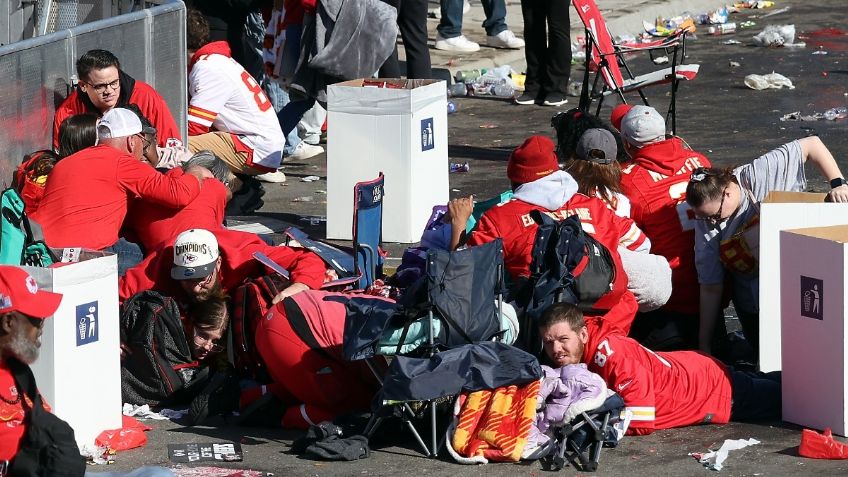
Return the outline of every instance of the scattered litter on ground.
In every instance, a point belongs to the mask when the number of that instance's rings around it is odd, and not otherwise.
[[[170,419],[179,419],[185,416],[189,412],[186,410],[162,409],[158,412],[155,412],[150,409],[149,405],[142,405],[140,406],[124,403],[122,410],[122,413],[127,416],[135,417],[139,419],[167,420]]]
[[[773,72],[766,75],[749,74],[745,77],[744,84],[748,87],[755,90],[774,89],[780,89],[784,87],[791,89],[795,88],[791,80],[780,74]]]
[[[483,124],[479,126],[479,128],[484,129],[491,129],[498,128],[499,126],[495,124],[487,123],[488,124]]]
[[[668,56],[660,56],[653,59],[653,63],[658,65],[665,64],[669,62],[669,60]]]
[[[729,65],[731,68],[736,67],[738,67],[742,65],[738,62],[734,61],[729,61]]]
[[[822,434],[809,429],[804,429],[802,432],[801,442],[798,451],[800,456],[809,458],[822,459],[848,459],[848,445],[834,439],[830,428],[826,428]]]
[[[327,193],[327,191],[325,190],[321,190],[319,189],[314,192],[315,194],[326,195]]]
[[[314,226],[319,225],[323,222],[326,222],[326,217],[320,216],[304,216],[299,219],[300,221],[309,222],[310,225]]]
[[[749,446],[760,444],[760,441],[753,439],[727,439],[717,451],[711,451],[704,453],[690,453],[689,455],[695,458],[702,464],[709,469],[717,471],[721,470],[724,462],[727,458],[730,451],[742,449]]]
[[[796,30],[794,24],[789,25],[769,25],[761,32],[753,37],[753,41],[757,46],[770,47],[797,47],[801,48],[807,45],[803,42],[794,43]]]
[[[742,44],[742,42],[738,40],[733,39],[729,39],[725,41],[724,40],[723,44],[728,45],[737,45]]]
[[[832,108],[826,111],[819,113],[815,113],[808,115],[801,115],[800,111],[789,113],[784,115],[779,119],[782,121],[803,121],[807,122],[812,121],[827,120],[831,121],[845,119],[848,115],[848,107],[841,107],[837,108]]]
[[[450,173],[462,173],[470,171],[470,166],[468,162],[463,163],[450,163],[449,170]]]
[[[720,35],[731,34],[736,33],[737,26],[735,22],[729,22],[721,24],[709,27],[708,33],[712,35]]]
[[[818,50],[811,53],[814,55],[826,55],[829,53],[826,51],[822,50]]]
[[[320,180],[320,177],[318,176],[311,175],[309,176],[304,177],[299,181],[304,182],[312,182]]]
[[[309,196],[302,196],[300,197],[296,197],[291,200],[291,202],[312,202],[313,198]]]
[[[269,477],[275,475],[272,473],[265,473],[260,471],[215,467],[184,467],[178,466],[170,469],[177,477]]]
[[[89,444],[85,444],[80,449],[80,453],[90,465],[104,465],[113,463],[115,452],[110,452],[106,446],[98,446]]]
[[[168,444],[168,457],[171,462],[180,463],[189,463],[207,461],[230,462],[243,461],[243,455],[242,449],[239,443],[223,441],[225,442],[205,443],[190,443]]]
[[[760,9],[769,8],[774,6],[774,2],[769,0],[745,0],[743,1],[734,3],[733,7],[737,9]]]
[[[760,16],[760,18],[767,18],[776,15],[788,12],[791,8],[788,6],[781,9],[776,10]]]

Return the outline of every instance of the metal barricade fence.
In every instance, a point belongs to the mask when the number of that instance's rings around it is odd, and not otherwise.
[[[177,0],[162,5],[82,25],[0,47],[0,127],[0,186],[11,183],[12,173],[26,153],[41,149],[50,149],[52,145],[53,118],[56,108],[71,91],[76,61],[86,51],[99,48],[109,50],[117,56],[121,63],[121,69],[134,78],[150,84],[163,96],[186,139],[187,92],[186,15],[184,2]]]

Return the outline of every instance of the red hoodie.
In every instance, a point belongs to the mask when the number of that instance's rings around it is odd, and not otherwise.
[[[322,285],[326,269],[323,261],[315,254],[305,249],[299,249],[282,246],[269,246],[254,234],[224,229],[211,230],[218,242],[222,261],[220,274],[224,291],[229,295],[248,278],[256,278],[268,273],[265,267],[252,256],[257,251],[263,253],[290,272],[292,281],[303,283],[311,288],[316,289]],[[173,264],[173,245],[174,237],[167,245],[151,253],[138,265],[127,271],[126,276],[119,278],[119,296],[122,301],[143,290],[153,289],[181,301],[185,299],[185,293],[177,281],[171,278],[170,271]]]
[[[685,192],[692,170],[701,167],[711,167],[710,162],[705,156],[686,147],[681,139],[675,137],[640,148],[633,158],[633,163],[622,168],[621,183],[623,192],[631,201],[631,217],[651,241],[651,253],[661,255],[667,259],[672,269],[672,295],[663,310],[694,315],[699,313],[699,288],[694,260],[694,215],[685,199]]]
[[[590,370],[600,375],[610,388],[622,396],[627,410],[634,414],[627,433],[633,435],[651,434],[654,430],[701,424],[723,424],[729,421],[731,412],[732,390],[729,372],[725,366],[716,359],[695,351],[654,352],[644,347],[618,330],[602,319],[592,318],[586,320],[589,338],[584,350],[583,360]]]
[[[615,215],[601,200],[576,193],[558,209],[548,213],[556,220],[562,220],[572,215],[577,214],[584,230],[609,249],[616,266],[616,275],[612,291],[600,299],[594,307],[600,310],[608,310],[604,317],[623,330],[628,333],[638,307],[634,295],[627,289],[628,279],[617,250],[620,245],[635,251],[644,242],[645,236],[633,223],[631,219]],[[513,280],[528,276],[533,245],[538,226],[530,217],[530,212],[541,207],[514,198],[509,201],[491,208],[482,215],[476,228],[469,238],[469,246],[487,243],[499,237],[503,238],[505,266]],[[581,270],[582,264],[577,267]]]

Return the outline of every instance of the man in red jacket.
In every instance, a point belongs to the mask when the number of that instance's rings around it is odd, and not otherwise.
[[[702,424],[723,424],[731,420],[751,420],[779,418],[781,414],[781,389],[779,372],[767,374],[737,371],[726,366],[716,359],[697,351],[652,352],[602,319],[594,318],[585,321],[581,310],[565,302],[551,305],[541,316],[538,325],[546,357],[554,368],[582,362],[605,380],[609,388],[621,395],[631,416],[628,434],[649,434],[655,430]]]
[[[185,206],[198,196],[204,178],[212,178],[211,173],[205,168],[196,166],[189,168],[181,177],[171,177],[160,173],[148,164],[140,161],[145,144],[142,134],[142,124],[135,113],[123,108],[115,108],[106,112],[97,127],[99,145],[86,148],[58,162],[52,171],[39,207],[31,216],[42,226],[47,244],[55,248],[82,247],[97,250],[110,249],[118,254],[119,273],[141,260],[140,255],[133,264],[123,260],[139,254],[118,243],[120,230],[126,216],[130,199],[153,202],[163,207],[177,209]]]
[[[31,407],[32,403],[17,386],[11,370],[10,361],[16,360],[26,365],[32,364],[38,357],[44,320],[52,315],[60,305],[62,295],[45,291],[39,289],[33,277],[21,268],[2,265],[0,269],[0,471],[5,470],[4,461],[11,461],[17,453],[28,425],[24,403]],[[45,401],[45,409],[49,411],[49,407]]]
[[[552,140],[543,136],[532,136],[514,151],[509,158],[507,173],[515,191],[512,199],[493,207],[484,213],[468,241],[469,245],[487,243],[499,237],[503,239],[505,266],[513,280],[529,277],[529,269],[537,225],[529,215],[532,210],[542,210],[556,220],[562,220],[572,215],[577,215],[583,229],[608,249],[615,263],[616,271],[613,289],[599,300],[594,307],[605,312],[603,316],[624,331],[628,332],[638,307],[634,296],[627,288],[628,278],[617,250],[620,245],[636,251],[645,241],[645,237],[631,219],[617,216],[599,199],[578,193],[578,184],[566,171],[560,171]],[[460,242],[459,233],[465,231],[465,224],[472,211],[472,198],[453,200],[449,205],[453,230],[452,247]]]
[[[158,143],[161,147],[182,145],[182,136],[170,111],[163,98],[148,84],[133,78],[121,70],[119,60],[110,51],[95,49],[87,52],[79,58],[76,65],[79,82],[77,86],[55,111],[53,133],[53,147],[58,147],[58,137],[59,127],[66,118],[74,115],[88,112],[101,116],[113,108],[125,106],[130,103],[137,104],[143,115],[152,122],[158,133]]]
[[[625,149],[633,161],[622,168],[621,181],[622,190],[632,203],[631,216],[652,242],[652,252],[666,258],[672,269],[672,294],[666,305],[654,312],[636,317],[633,336],[654,349],[666,349],[673,347],[694,348],[697,344],[699,289],[694,261],[694,237],[695,217],[687,203],[685,191],[692,171],[699,167],[709,167],[710,161],[702,154],[693,150],[679,137],[666,138],[666,126],[664,118],[654,108],[638,105],[625,110],[623,104],[613,112],[613,120],[618,120]]]
[[[319,288],[323,282],[326,269],[323,261],[311,251],[283,246],[269,246],[254,234],[229,230],[221,228],[216,230],[192,229],[180,233],[175,240],[149,254],[143,262],[131,269],[119,281],[119,296],[122,301],[143,290],[153,289],[174,298],[179,302],[200,302],[212,297],[231,296],[236,288],[249,278],[257,278],[268,273],[264,266],[253,257],[253,252],[261,252],[290,272],[292,283],[274,299],[274,303],[304,290]]]

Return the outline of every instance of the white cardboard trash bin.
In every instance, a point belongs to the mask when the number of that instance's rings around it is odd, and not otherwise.
[[[39,359],[31,366],[38,388],[57,416],[68,422],[74,430],[78,445],[92,444],[101,431],[122,428],[122,414],[117,267],[117,256],[102,252],[83,251],[79,262],[62,265],[54,268],[23,267],[34,277],[41,288],[63,294],[63,299],[55,314],[44,322]]]
[[[411,243],[418,241],[434,206],[447,203],[449,197],[446,87],[444,81],[428,80],[365,80],[359,79],[328,86],[327,191],[327,238],[346,240],[352,239],[353,186],[358,182],[376,178],[381,171],[385,174],[385,197],[383,213],[383,240],[388,242]],[[386,87],[369,86],[378,84]]]
[[[778,319],[780,312],[781,295],[779,259],[782,255],[779,232],[782,230],[848,224],[848,204],[824,203],[825,194],[798,192],[770,192],[761,203],[760,212],[760,249],[759,330],[760,341],[759,366],[761,371],[768,372],[781,369],[781,329]]]
[[[830,427],[835,434],[845,436],[848,428],[848,393],[845,386],[848,375],[848,329],[845,322],[846,302],[848,294],[848,226],[836,226],[795,229],[780,231],[780,281],[781,291],[780,308],[782,347],[786,351],[782,356],[782,417],[785,421],[821,430]]]

